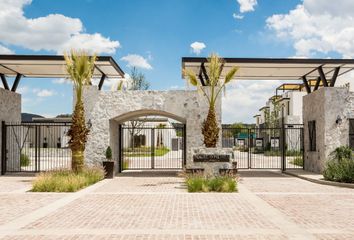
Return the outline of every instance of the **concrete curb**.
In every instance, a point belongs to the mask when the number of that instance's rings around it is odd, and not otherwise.
[[[311,178],[301,175],[294,173],[284,171],[283,173],[292,176],[297,177],[304,180],[319,184],[333,186],[339,187],[348,188],[354,189],[354,184],[349,183],[345,183],[335,182],[318,179]]]

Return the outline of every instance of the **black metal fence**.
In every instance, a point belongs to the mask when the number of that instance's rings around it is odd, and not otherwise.
[[[181,169],[184,164],[186,156],[185,145],[185,125],[181,124],[165,125],[147,125],[145,124],[140,126],[126,125],[120,125],[120,138],[121,142],[120,151],[120,161],[121,171],[125,170],[140,169]]]
[[[222,146],[234,149],[235,158],[238,163],[238,168],[250,169],[292,169],[303,168],[303,125],[285,125],[280,128],[237,128],[223,127],[222,132]]]
[[[71,151],[68,145],[69,138],[66,134],[70,127],[70,123],[12,123],[4,124],[3,122],[2,129],[2,174],[9,172],[31,172],[48,171],[58,169],[69,169],[71,166]]]

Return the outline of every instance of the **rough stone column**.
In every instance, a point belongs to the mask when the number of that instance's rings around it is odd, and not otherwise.
[[[303,101],[304,142],[305,160],[305,170],[316,172],[322,172],[331,152],[336,148],[344,145],[348,146],[349,142],[349,119],[354,117],[354,93],[349,91],[346,87],[329,87],[325,88],[321,88],[311,94],[304,96]],[[308,122],[315,120],[316,122],[316,151],[313,152],[309,151],[309,135]],[[342,123],[337,125],[336,121],[338,116],[342,119]]]
[[[7,90],[0,88],[0,125],[2,121],[15,123],[17,123],[21,122],[21,95],[17,93]],[[0,127],[0,161],[2,158],[2,153],[1,149],[2,145],[2,132],[1,125]],[[16,158],[11,161],[19,161],[19,154],[19,153],[12,155],[14,156],[18,156],[18,157],[14,157]],[[10,149],[16,149],[16,146],[15,146]],[[1,163],[0,165],[0,173],[1,171]]]

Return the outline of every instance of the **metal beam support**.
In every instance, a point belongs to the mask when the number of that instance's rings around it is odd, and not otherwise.
[[[4,89],[9,90],[10,90],[9,87],[8,83],[4,74],[0,74],[1,79],[4,87]]]
[[[206,86],[206,82],[204,80],[202,72],[202,68],[200,68],[199,75],[198,76],[200,81],[202,85],[202,86]]]
[[[311,93],[311,89],[306,78],[306,76],[303,76],[302,79],[305,87],[308,94]]]
[[[201,69],[205,79],[205,85],[203,86],[209,85],[209,77],[206,70],[204,63],[201,64]]]
[[[100,81],[98,85],[98,89],[101,90],[106,77],[106,75],[104,74],[102,74]]]
[[[324,88],[325,87],[328,87],[328,84],[325,74],[324,74],[322,66],[321,65],[318,69],[318,72],[323,83]]]
[[[321,80],[321,79],[322,78],[318,77],[314,88],[313,91],[315,91],[319,88]]]
[[[336,67],[338,68],[335,68],[334,73],[331,80],[330,85],[330,87],[334,87],[336,81],[340,70],[340,67]]]
[[[11,90],[11,91],[16,92],[16,90],[20,81],[20,80],[22,76],[22,74],[17,74],[12,87]]]

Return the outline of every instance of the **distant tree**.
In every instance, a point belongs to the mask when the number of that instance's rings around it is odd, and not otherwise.
[[[145,90],[149,89],[150,85],[150,83],[146,80],[145,75],[141,72],[135,67],[133,67],[130,74],[131,83],[128,85],[127,90]],[[131,121],[128,122],[129,130],[131,135],[132,141],[132,146],[134,146],[134,136],[140,133],[141,129],[144,125],[147,118],[146,116],[145,119],[141,119],[144,121],[135,120]],[[116,90],[123,90],[123,84],[121,81],[118,85],[118,89]]]
[[[131,81],[132,81],[130,86],[129,89],[130,90],[145,90],[149,89],[150,85],[150,83],[146,80],[145,75],[141,72],[135,67],[133,67],[130,74]]]
[[[277,128],[280,126],[281,114],[281,106],[274,98],[272,101],[273,108],[271,112],[269,109],[266,109],[265,115],[265,119],[266,127],[269,128]]]
[[[60,114],[55,117],[57,118],[71,118],[72,116],[72,114]]]
[[[228,125],[227,126],[227,130],[223,131],[223,137],[225,138],[230,137],[234,137],[238,135],[238,134],[242,132],[242,129],[247,128],[247,125],[243,123],[239,122],[235,122],[235,123]]]

